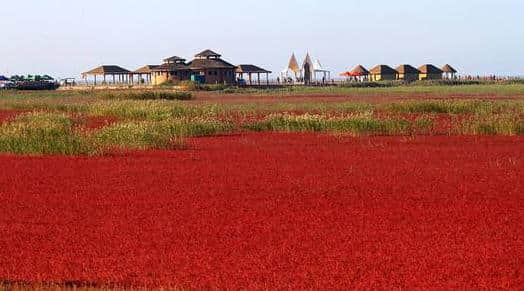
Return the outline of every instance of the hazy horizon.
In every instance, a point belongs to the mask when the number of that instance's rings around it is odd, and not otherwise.
[[[401,3],[383,0],[372,2],[356,0],[335,1],[291,0],[283,2],[274,0],[250,2],[236,0],[225,3],[204,0],[179,3],[171,1],[152,0],[147,2],[134,0],[71,2],[56,0],[37,1],[31,0],[22,3],[4,2],[0,11],[0,23],[4,29],[0,49],[0,75],[27,74],[49,74],[57,78],[72,77],[79,78],[82,72],[103,64],[116,65],[132,70],[147,64],[158,64],[166,57],[177,55],[190,60],[194,54],[208,48],[221,53],[224,59],[234,64],[254,64],[277,73],[286,67],[291,54],[295,53],[300,63],[308,52],[335,75],[358,64],[370,67],[379,64],[397,65],[407,63],[416,66],[430,62],[439,66],[449,63],[463,74],[480,75],[524,75],[524,34],[519,25],[524,3],[516,0],[488,1],[484,0],[454,1],[406,0]]]

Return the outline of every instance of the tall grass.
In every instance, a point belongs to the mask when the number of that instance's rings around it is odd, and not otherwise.
[[[153,90],[143,90],[139,91],[133,90],[123,90],[121,91],[103,91],[97,94],[104,99],[129,100],[191,100],[193,97],[192,93],[188,92],[178,91],[169,91],[161,90],[163,91]]]
[[[103,128],[94,135],[96,141],[105,148],[110,147],[115,147],[127,149],[164,149],[182,146],[185,137],[196,136],[207,136],[230,131],[233,126],[216,121],[200,120],[181,120],[169,119],[162,121],[134,121],[115,124],[111,126]]]
[[[367,114],[358,115],[334,118],[330,118],[320,115],[313,115],[307,114],[301,115],[279,114],[268,116],[265,120],[251,123],[244,126],[244,128],[255,131],[278,131],[293,132],[300,131],[323,132],[333,132],[357,134],[402,134],[407,133],[410,126],[408,121],[397,119],[376,119]]]
[[[485,116],[479,115],[474,116],[457,123],[456,130],[458,134],[475,135],[507,135],[511,136],[524,134],[524,122],[518,115],[505,113],[507,114],[501,114]]]
[[[94,153],[95,149],[94,145],[89,141],[83,133],[78,131],[73,128],[73,123],[70,118],[62,114],[36,113],[28,113],[17,118],[12,122],[0,126],[0,152],[7,153],[38,155],[53,155],[60,154],[65,155],[88,154]]]

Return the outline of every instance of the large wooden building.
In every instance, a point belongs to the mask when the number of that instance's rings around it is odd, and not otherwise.
[[[235,72],[236,66],[229,63],[221,59],[221,55],[210,50],[206,50],[194,56],[196,57],[187,64],[185,59],[175,56],[164,60],[165,63],[153,69],[152,76],[152,85],[159,85],[167,81],[175,81],[192,80],[200,83],[213,84],[234,84],[236,80],[235,77]]]

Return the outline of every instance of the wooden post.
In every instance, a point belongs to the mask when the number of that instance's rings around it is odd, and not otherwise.
[[[96,74],[94,76],[94,85],[96,86],[97,85]]]
[[[260,72],[258,72],[257,74],[258,78],[257,76],[258,84],[260,87]]]

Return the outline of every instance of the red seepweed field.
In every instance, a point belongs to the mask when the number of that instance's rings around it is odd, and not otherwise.
[[[524,146],[523,136],[394,136],[356,137],[314,133],[241,133],[192,139],[185,150],[155,150],[121,153],[96,157],[32,156],[0,155],[0,280],[32,284],[40,282],[127,286],[238,289],[380,289],[403,288],[469,289],[486,288],[518,289],[524,285],[524,186],[522,177]]]

